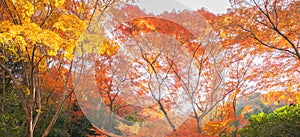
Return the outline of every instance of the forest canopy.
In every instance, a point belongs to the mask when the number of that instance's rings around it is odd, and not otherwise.
[[[166,11],[160,14],[149,13],[137,5],[135,0],[39,0],[0,0],[0,136],[24,136],[28,137],[41,136],[87,136],[91,137],[98,136],[232,136],[300,136],[300,43],[299,24],[300,2],[296,0],[230,0],[231,7],[223,14],[215,14],[203,8],[196,10]]]

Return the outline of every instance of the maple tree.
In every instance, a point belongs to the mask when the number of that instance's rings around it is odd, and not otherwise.
[[[204,50],[202,45],[188,41],[196,40],[196,37],[190,32],[180,26],[174,25],[169,21],[164,19],[152,17],[147,17],[145,18],[136,18],[117,28],[119,28],[126,36],[118,35],[121,39],[125,41],[130,38],[134,40],[133,44],[138,44],[138,48],[133,48],[137,45],[128,46],[131,47],[130,51],[134,53],[135,59],[130,62],[138,61],[137,63],[143,65],[150,77],[151,84],[156,82],[158,86],[158,93],[155,94],[155,92],[148,83],[148,88],[141,88],[147,91],[146,92],[150,93],[160,106],[160,108],[169,124],[174,131],[175,127],[169,118],[162,104],[160,104],[161,99],[159,98],[162,92],[160,85],[164,85],[161,82],[167,81],[167,77],[174,77],[177,84],[173,89],[169,85],[169,89],[174,90],[178,93],[172,92],[173,96],[181,95],[178,89],[183,87],[188,94],[188,101],[193,101],[192,105],[194,108],[195,119],[197,120],[198,132],[200,132],[202,119],[217,106],[219,102],[223,100],[229,93],[233,92],[236,87],[233,89],[223,93],[219,98],[216,98],[220,93],[218,87],[222,82],[214,79],[210,82],[206,82],[207,85],[211,84],[211,91],[207,88],[202,90],[207,90],[207,99],[212,100],[209,102],[198,103],[198,98],[200,100],[201,88],[205,87],[205,84],[199,85],[196,81],[195,85],[188,85],[189,87],[185,87],[189,81],[195,73],[188,74],[189,72],[184,74],[180,71],[185,70],[173,62],[186,62],[195,61],[198,66],[199,75],[197,75],[198,80],[206,74],[207,80],[215,76],[220,78],[220,74],[217,76],[219,72],[207,72],[204,75],[202,70],[208,70],[213,68],[215,63],[217,62],[211,62],[212,68],[209,68],[208,58],[218,57],[214,55],[219,53],[215,48],[205,45],[207,48],[205,52],[209,52],[204,57]],[[178,61],[169,53],[168,47],[156,47],[156,45],[170,45],[164,43],[164,40],[171,40],[163,35],[155,33],[153,34],[147,34],[154,31],[169,35],[174,35],[177,40],[182,44],[183,44],[193,57],[193,59],[184,61],[182,60]],[[165,16],[163,13],[162,17],[167,18],[178,17],[178,14],[168,13]],[[153,38],[158,39],[159,43],[157,44],[149,41],[148,35]],[[168,63],[163,66],[159,65],[164,59],[165,54],[167,54],[167,61]],[[157,81],[153,81],[151,78],[151,74],[155,74]],[[171,54],[178,54],[176,48],[172,47],[176,50],[171,50]],[[139,81],[138,87],[143,87],[144,81]],[[153,50],[153,48],[159,49],[157,53],[156,49],[148,55],[147,51]],[[136,51],[141,53],[142,59],[137,55]],[[186,12],[180,15],[183,16],[191,12]],[[193,66],[189,66],[189,71],[192,71]],[[142,92],[137,95],[141,96],[146,93]],[[142,33],[142,37],[135,36]],[[200,31],[202,32],[208,31],[204,29]],[[144,45],[149,45],[148,47],[141,47]],[[160,72],[166,72],[161,76]],[[220,82],[218,86],[213,84]],[[171,98],[175,99],[176,101],[176,96]],[[198,106],[202,105],[203,109]],[[154,35],[160,36],[158,38]],[[150,42],[152,44],[150,49]],[[141,61],[147,62],[145,64]],[[215,67],[219,67],[216,64]],[[216,71],[222,71],[221,69]],[[206,83],[201,81],[200,83]],[[205,100],[203,96],[201,98]],[[192,62],[190,64],[194,65]],[[177,44],[170,44],[175,45]]]
[[[131,59],[129,63],[136,63],[137,65],[127,67],[134,67],[132,72],[129,69],[129,75],[130,83],[137,84],[136,86],[133,84],[129,90],[125,88],[122,89],[128,92],[137,92],[137,98],[143,97],[144,103],[140,101],[135,99],[135,103],[139,102],[143,105],[152,104],[154,110],[150,110],[150,115],[157,115],[156,119],[157,118],[164,116],[170,126],[172,130],[176,130],[174,122],[170,113],[171,106],[168,106],[169,103],[175,101],[173,97],[173,101],[168,94],[168,92],[175,93],[174,87],[177,83],[172,83],[170,79],[174,76],[173,70],[181,67],[178,63],[175,69],[173,66],[173,62],[171,60],[176,58],[174,52],[180,54],[178,47],[171,46],[169,47],[158,47],[157,45],[163,44],[167,44],[166,39],[168,42],[173,41],[164,35],[158,35],[146,34],[147,36],[139,37],[133,35],[135,30],[130,33],[129,37],[133,39],[135,43],[138,43],[138,46],[132,45],[129,50],[132,52],[132,56],[125,57]],[[150,18],[133,20],[134,24],[133,26],[142,31],[147,31],[147,28],[139,28],[142,26],[147,25],[147,19],[152,23],[148,24],[153,24],[158,22],[162,20],[153,18],[149,19]],[[156,39],[160,39],[158,43],[150,42],[146,37],[155,37]],[[178,43],[172,43],[171,45],[175,45]],[[149,102],[145,102],[145,99],[149,100]],[[160,109],[157,113],[155,109]],[[138,81],[135,79],[142,79]],[[145,21],[145,24],[141,23]],[[163,38],[156,37],[158,36]],[[137,91],[133,90],[137,89]],[[156,118],[152,116],[152,118]]]
[[[249,35],[244,35],[245,33],[233,31],[234,27],[229,28],[225,25],[232,24],[236,26],[237,22],[223,21],[224,19],[232,18],[233,13],[224,14],[218,17],[202,10],[198,11],[199,12],[208,19],[215,29],[221,28],[221,32],[217,31],[220,35],[221,39],[221,47],[227,55],[224,64],[225,70],[227,70],[228,77],[223,80],[225,86],[219,89],[212,90],[212,95],[215,92],[223,95],[219,99],[208,95],[207,98],[212,98],[216,102],[211,103],[203,101],[201,105],[206,104],[206,110],[204,112],[201,108],[193,114],[197,115],[198,123],[198,133],[202,126],[201,122],[205,115],[211,112],[215,108],[222,108],[221,102],[226,102],[228,107],[225,109],[232,110],[231,115],[219,120],[217,118],[215,125],[221,125],[225,122],[226,123],[221,129],[217,129],[214,131],[209,131],[205,127],[203,128],[209,132],[217,134],[223,132],[225,127],[227,134],[233,130],[236,137],[238,127],[238,123],[244,123],[244,112],[238,117],[236,107],[238,99],[251,94],[255,91],[263,89],[269,88],[275,85],[279,86],[283,84],[267,83],[271,85],[261,85],[263,80],[271,80],[270,73],[264,74],[263,75],[262,68],[266,68],[277,67],[273,70],[281,68],[278,66],[271,66],[269,63],[264,66],[259,66],[254,60],[258,58],[257,56],[266,57],[265,62],[270,62],[272,57],[265,53],[268,52],[273,55],[277,54],[269,50],[264,51],[258,51],[250,46],[253,43],[249,43],[252,39],[243,39]],[[144,36],[149,35],[153,37],[150,33],[157,32],[165,34],[172,34],[177,38],[176,29],[180,29],[180,27],[172,28],[167,19],[161,22],[161,19],[152,17],[139,18],[139,15],[143,16],[146,14],[141,11],[139,11],[133,7],[130,12],[125,16],[131,16],[136,19],[130,21],[122,27],[122,25],[118,28],[126,35],[124,36],[116,34],[123,40],[127,40],[132,34],[136,43],[140,45],[146,45],[154,42],[150,42],[147,38],[141,38],[135,36],[141,34]],[[141,50],[142,58],[140,59],[132,60],[132,62],[136,61],[141,64],[141,59],[147,62],[143,65],[150,74],[154,73],[157,74],[158,70],[163,68],[156,62],[164,60],[160,55],[164,54],[160,52],[156,53],[149,57],[145,51]],[[183,37],[179,37],[178,41],[185,45],[189,52],[193,52],[197,44],[190,45],[185,43],[188,41],[196,38],[188,34]],[[177,15],[179,13],[171,13],[169,14],[163,14],[160,16],[169,19],[176,18],[184,18]],[[177,88],[183,85],[185,81],[180,77],[178,71],[177,76]],[[173,71],[173,67],[172,60],[168,60],[172,62],[162,67],[169,68],[171,72],[166,71],[168,76]],[[214,110],[218,113],[216,115],[223,117],[219,112],[224,111],[225,108],[221,109]],[[189,91],[195,95],[199,95],[200,91],[194,90],[193,92]],[[200,51],[195,55],[205,58]],[[146,81],[142,81],[138,83],[138,87],[143,87],[142,83]],[[204,126],[214,126],[213,121]],[[138,91],[139,98],[145,93]],[[232,123],[234,123],[234,127],[226,128]],[[253,78],[264,77],[259,81]],[[119,15],[123,13],[117,11],[116,15]],[[230,33],[230,31],[238,33],[234,35]],[[217,50],[213,49],[211,50],[215,52],[214,54],[217,54]],[[199,107],[200,104],[195,103],[194,105]],[[164,25],[169,26],[168,28],[163,28]],[[208,63],[202,66],[208,67]],[[200,85],[201,89],[206,86]],[[169,121],[170,126],[173,127],[171,122]],[[198,60],[199,64],[204,63]],[[133,47],[130,51],[135,51]],[[245,109],[245,111],[249,111],[251,109]],[[147,91],[144,86],[142,89]],[[193,28],[191,25],[185,25]],[[201,66],[199,70],[204,69]],[[257,87],[252,86],[257,84]],[[121,22],[125,20],[120,19]],[[215,81],[212,83],[219,83]],[[229,24],[224,24],[226,22]],[[157,40],[161,42],[162,40]]]
[[[242,62],[238,64],[241,64],[252,58],[253,62],[248,67],[248,71],[243,81],[244,85],[239,88],[242,92],[238,93],[244,96],[252,92],[263,92],[266,94],[262,94],[262,101],[269,105],[273,103],[277,106],[279,102],[281,105],[295,103],[298,95],[299,90],[297,86],[299,82],[298,70],[299,66],[299,39],[296,30],[299,29],[297,23],[298,15],[296,15],[299,3],[296,1],[279,1],[275,0],[259,1],[252,0],[254,1],[231,1],[232,7],[227,13],[219,16],[209,21],[215,30],[219,30],[218,32],[221,38],[222,46],[228,49],[231,48],[234,50],[228,50],[233,53],[231,59],[236,58],[235,62]],[[237,133],[237,126],[235,126],[234,133],[235,137]],[[236,73],[235,75],[241,75],[241,70],[240,73]],[[288,17],[294,17],[291,19]]]
[[[167,135],[172,132],[169,136],[228,136],[251,135],[258,131],[263,134],[272,134],[276,131],[263,133],[266,129],[258,125],[264,124],[271,129],[269,118],[274,119],[277,123],[273,127],[280,127],[282,116],[293,119],[297,110],[300,99],[300,72],[299,21],[299,1],[293,0],[231,0],[231,7],[226,14],[216,15],[207,11],[203,8],[196,11],[185,10],[181,11],[165,12],[158,15],[148,14],[136,5],[127,4],[128,1],[114,0],[94,0],[88,1],[66,0],[46,0],[42,1],[20,0],[0,0],[0,87],[1,91],[0,102],[0,128],[3,135],[25,134],[30,137],[35,136],[72,135],[76,136],[95,135],[158,136]],[[259,111],[257,105],[263,105],[274,112],[268,115],[259,114],[253,116],[248,120],[248,116]],[[256,103],[244,105],[252,95],[260,99],[255,99]],[[292,128],[299,128],[293,124],[297,120],[288,122]],[[87,132],[79,132],[79,127],[86,128]],[[290,103],[291,107],[276,108]]]
[[[226,14],[222,15],[217,19],[210,21],[216,29],[220,29],[220,36],[223,37],[222,45],[227,46],[238,44],[240,48],[247,50],[249,54],[253,54],[257,61],[252,65],[256,67],[253,77],[262,80],[256,87],[261,89],[273,87],[275,89],[285,88],[287,83],[299,83],[297,78],[299,65],[299,40],[297,32],[299,25],[297,25],[298,16],[297,11],[299,3],[296,1],[285,2],[287,1],[268,0],[263,2],[253,1],[249,2],[245,1],[233,1],[234,8]],[[287,79],[291,80],[290,82],[279,80],[274,81],[276,76],[281,78],[279,79]],[[285,69],[279,73],[271,73],[282,69],[283,68]]]

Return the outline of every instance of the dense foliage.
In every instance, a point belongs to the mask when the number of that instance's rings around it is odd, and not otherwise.
[[[240,135],[241,136],[254,137],[259,136],[263,136],[267,137],[272,136],[284,137],[289,136],[300,136],[300,106],[298,103],[297,105],[285,106],[278,108],[273,112],[269,114],[267,114],[263,113],[263,112],[256,115],[252,115],[250,119],[249,118],[250,124],[246,126],[245,126],[238,131]]]
[[[111,134],[129,136],[256,136],[300,136],[300,25],[300,2],[296,0],[230,0],[231,8],[224,14],[216,15],[203,8],[196,11],[171,11],[156,15],[146,12],[134,3],[134,0],[0,0],[0,136],[54,137],[81,136],[113,136]],[[182,109],[178,106],[190,107],[191,112],[181,112],[188,109]],[[99,123],[91,123],[90,115]],[[187,118],[181,120],[183,114]],[[81,91],[79,95],[74,91]]]

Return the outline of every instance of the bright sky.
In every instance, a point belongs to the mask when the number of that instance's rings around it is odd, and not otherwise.
[[[205,7],[207,10],[212,12],[216,14],[219,14],[226,13],[226,9],[230,7],[229,1],[227,0],[138,0],[138,5],[142,8],[146,10],[148,12],[161,13],[164,11],[172,11],[173,9],[178,10],[187,9],[191,9],[196,10],[202,8],[200,7]]]
[[[229,0],[175,0],[181,3],[185,4],[195,10],[200,8],[203,7],[207,8],[210,11],[217,14],[220,13],[226,13],[228,7],[229,9],[230,7],[230,5]]]

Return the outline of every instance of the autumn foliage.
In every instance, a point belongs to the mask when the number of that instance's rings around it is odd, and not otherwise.
[[[79,1],[75,0],[45,0],[41,1],[23,0],[0,0],[0,115],[0,135],[25,135],[29,137],[38,136],[180,136],[250,136],[258,133],[272,135],[278,132],[273,127],[280,127],[284,124],[293,127],[293,131],[285,134],[291,136],[300,135],[294,129],[298,129],[297,120],[288,120],[298,118],[300,98],[300,48],[299,21],[300,2],[295,0],[230,0],[231,6],[227,13],[215,15],[204,8],[194,11],[189,10],[166,12],[156,15],[151,13],[147,13],[138,6],[129,4],[136,1],[106,0]],[[280,119],[285,119],[287,123],[281,123]]]

